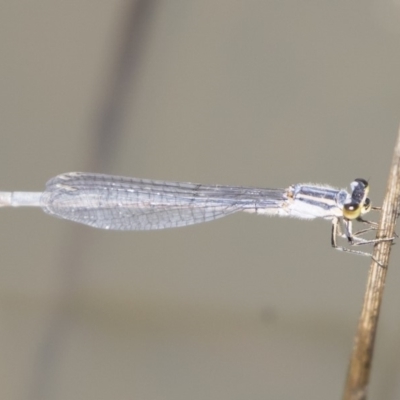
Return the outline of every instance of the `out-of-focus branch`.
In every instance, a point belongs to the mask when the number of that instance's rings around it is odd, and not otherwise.
[[[343,400],[362,400],[367,398],[367,392],[371,368],[376,333],[380,309],[389,261],[390,252],[392,245],[392,241],[383,241],[378,243],[374,247],[373,258],[371,263],[363,306],[359,321],[352,355],[350,361]],[[400,190],[400,128],[399,133],[395,147],[386,193],[382,208],[381,218],[377,233],[377,239],[381,239],[392,238],[395,234],[395,225],[399,212]]]

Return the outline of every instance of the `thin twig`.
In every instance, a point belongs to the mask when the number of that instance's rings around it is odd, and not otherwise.
[[[359,321],[352,355],[350,360],[343,400],[362,400],[366,399],[373,354],[374,344],[380,310],[392,243],[392,241],[382,241],[374,246],[373,258],[371,263],[363,306]],[[381,218],[377,233],[377,239],[392,238],[395,234],[395,225],[399,211],[400,191],[400,130],[395,148],[385,197],[382,208]]]

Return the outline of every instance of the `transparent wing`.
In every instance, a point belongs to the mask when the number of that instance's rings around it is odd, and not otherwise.
[[[285,189],[263,189],[214,185],[210,186],[198,184],[158,181],[97,174],[81,173],[77,172],[60,175],[47,182],[46,188],[41,198],[41,206],[45,212],[66,219],[103,229],[122,230],[140,230],[161,229],[182,226],[210,221],[239,211],[246,210],[268,209],[281,207],[286,198]]]

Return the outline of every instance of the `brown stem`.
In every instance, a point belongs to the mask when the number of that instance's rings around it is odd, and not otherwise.
[[[390,252],[392,245],[392,241],[384,241],[377,243],[374,247],[373,258],[371,263],[363,306],[359,321],[352,354],[350,361],[344,393],[343,400],[363,400],[367,398],[367,392],[372,362],[374,345],[380,309],[389,261]],[[392,238],[395,234],[395,226],[399,211],[400,191],[400,130],[395,147],[392,164],[388,181],[386,193],[382,208],[381,218],[377,232],[377,239]]]

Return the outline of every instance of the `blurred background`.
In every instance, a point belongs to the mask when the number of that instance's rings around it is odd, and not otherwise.
[[[265,187],[286,187],[294,183],[313,182],[345,187],[357,176],[370,180],[372,201],[378,206],[382,200],[400,119],[400,3],[396,0],[339,1],[331,2],[200,0],[63,1],[3,1],[0,16],[0,104],[2,127],[0,154],[0,190],[43,190],[46,180],[62,172],[87,171],[157,179]],[[152,399],[337,399],[341,397],[369,268],[369,259],[333,251],[330,246],[330,224],[324,221],[312,222],[238,214],[206,224],[159,232],[107,232],[49,217],[37,209],[1,209],[0,318],[0,396],[4,399]],[[370,389],[371,399],[396,399],[400,397],[400,279],[398,246],[394,246],[376,344]]]

